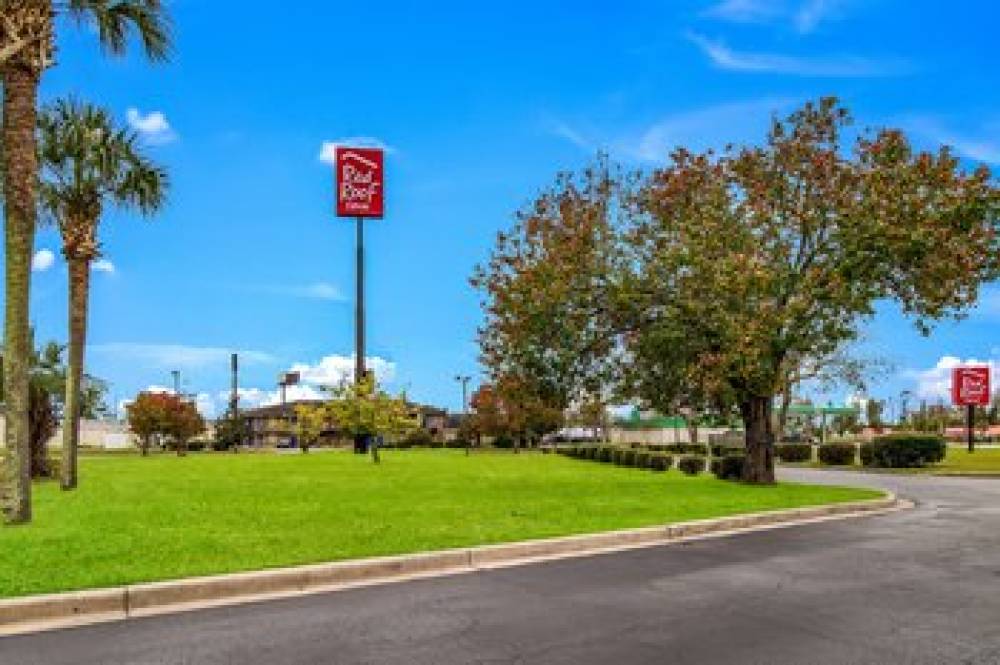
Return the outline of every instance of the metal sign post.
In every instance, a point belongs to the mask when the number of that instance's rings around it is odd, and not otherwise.
[[[355,384],[359,385],[367,376],[365,358],[364,219],[366,218],[382,219],[384,212],[384,152],[380,149],[372,148],[338,147],[336,151],[337,217],[355,217],[356,229],[356,301],[355,324]],[[355,439],[355,453],[365,453],[368,446],[367,437],[358,435]]]

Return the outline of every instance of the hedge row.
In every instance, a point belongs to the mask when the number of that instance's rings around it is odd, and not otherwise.
[[[654,444],[648,444],[633,442],[624,445],[632,449],[671,453],[677,455],[688,455],[707,456],[709,452],[709,445],[698,443]],[[730,455],[744,455],[744,448],[736,446],[727,446],[714,443],[711,447],[712,456],[719,457]]]
[[[666,453],[628,447],[587,445],[585,446],[571,446],[558,448],[557,452],[561,454],[576,458],[657,471],[665,471],[672,468],[674,460],[672,456]]]
[[[775,446],[775,455],[779,461],[788,463],[807,462],[811,461],[812,457],[812,446],[809,444],[780,444]]]
[[[884,436],[862,445],[860,452],[862,464],[873,467],[890,468],[920,468],[930,464],[941,462],[945,457],[948,446],[942,437],[935,435],[913,434],[904,433]]]

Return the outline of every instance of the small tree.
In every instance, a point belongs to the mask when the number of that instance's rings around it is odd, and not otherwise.
[[[331,420],[341,432],[353,437],[379,437],[400,438],[420,425],[416,416],[412,415],[404,394],[393,396],[380,389],[371,375],[359,382],[345,382],[333,389],[333,399],[325,404],[325,410]],[[377,445],[371,445],[373,461],[379,462]]]
[[[179,457],[187,453],[188,441],[205,431],[205,422],[193,403],[173,394],[142,392],[127,408],[127,415],[130,428],[139,439],[142,455],[147,456],[152,440],[169,441],[174,447]]]
[[[167,402],[169,395],[162,393],[141,392],[126,408],[127,418],[130,429],[138,439],[142,456],[147,456],[151,445],[155,438],[165,433],[167,416]]]
[[[229,450],[238,451],[239,446],[244,444],[249,436],[248,422],[230,409],[215,422],[215,446],[217,450]]]
[[[328,408],[321,403],[313,404],[300,404],[295,407],[296,420],[295,425],[295,433],[298,444],[303,453],[308,453],[311,447],[319,442],[323,432],[327,429],[330,414]]]

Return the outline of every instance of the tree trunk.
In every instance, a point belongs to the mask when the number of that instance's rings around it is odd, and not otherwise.
[[[141,447],[141,456],[146,457],[149,455],[150,440],[148,436],[141,438],[140,449]]]
[[[748,398],[739,404],[745,429],[746,455],[742,478],[745,482],[757,484],[775,484],[774,461],[774,440],[772,422],[772,396],[754,396]]]
[[[9,486],[6,490],[5,518],[10,523],[28,523],[31,519],[31,477],[29,432],[29,360],[32,354],[29,314],[30,279],[36,220],[36,186],[38,175],[36,139],[37,99],[39,76],[35,71],[15,61],[7,64],[3,71],[3,124],[2,131],[4,187],[5,239],[5,260],[4,392],[6,408],[6,432],[5,441],[11,467],[8,474]]]
[[[62,490],[72,490],[78,486],[78,453],[81,407],[81,399],[85,344],[86,338],[90,262],[81,258],[70,258],[69,263],[69,331],[68,367],[67,374],[63,428],[61,483]]]

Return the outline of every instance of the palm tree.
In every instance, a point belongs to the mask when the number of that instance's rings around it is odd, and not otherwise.
[[[90,264],[101,255],[97,229],[106,204],[136,209],[144,215],[150,215],[163,207],[167,186],[166,172],[144,156],[136,134],[129,129],[117,127],[107,111],[89,104],[62,100],[42,110],[39,119],[39,128],[41,179],[39,185],[39,199],[43,210],[58,226],[63,242],[63,252],[69,266],[69,325],[68,370],[64,406],[61,486],[65,490],[77,487],[77,451],[79,436],[80,403],[87,322]]]
[[[29,522],[31,518],[29,427],[29,359],[31,352],[29,317],[30,266],[37,218],[36,191],[38,172],[36,134],[38,89],[42,74],[52,64],[55,47],[55,18],[59,14],[96,26],[99,39],[105,50],[114,54],[123,54],[133,33],[138,37],[151,60],[163,60],[168,53],[170,40],[168,21],[161,0],[0,0],[0,75],[3,85],[3,122],[0,142],[4,146],[2,168],[3,177],[6,263],[5,278],[4,356],[8,361],[4,376],[6,400],[6,446],[11,470],[4,517],[11,523]]]

